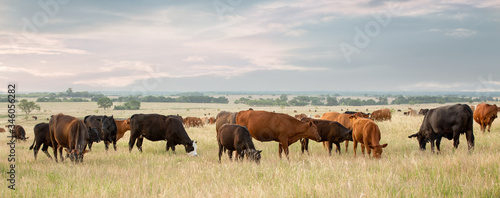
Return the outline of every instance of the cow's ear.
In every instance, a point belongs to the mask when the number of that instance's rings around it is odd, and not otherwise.
[[[388,144],[384,144],[380,146],[382,146],[382,148],[384,148],[388,146]]]
[[[371,149],[375,149],[375,147],[371,145],[367,146]]]
[[[416,133],[414,134],[413,134],[407,137],[410,138],[417,137],[417,133]]]
[[[262,151],[263,150],[257,150],[257,152],[259,155]]]
[[[314,123],[311,121],[310,120],[308,124],[310,128],[311,127],[312,127]]]
[[[347,118],[351,119],[355,119],[357,117],[354,115],[352,115]]]

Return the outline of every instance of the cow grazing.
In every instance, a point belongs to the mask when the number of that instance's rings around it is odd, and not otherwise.
[[[16,139],[16,141],[18,140],[22,140],[25,141],[30,138],[28,137],[26,137],[26,133],[23,127],[19,125],[14,125],[13,130],[12,132]]]
[[[476,109],[473,114],[473,117],[476,122],[480,125],[481,129],[481,131],[485,132],[486,128],[487,126],[488,128],[488,132],[490,132],[490,129],[493,122],[498,116],[497,115],[498,111],[498,107],[494,104],[495,105],[491,105],[484,103],[480,103],[482,104],[478,104]]]
[[[321,139],[318,133],[316,125],[312,122],[302,122],[286,114],[261,111],[248,110],[238,112],[236,116],[236,124],[247,127],[252,137],[259,141],[265,142],[266,141],[275,141],[279,142],[279,153],[280,159],[283,149],[288,160],[289,151],[288,146],[302,138],[306,138],[318,141]]]
[[[130,130],[130,118],[128,118],[124,120],[116,120],[115,118],[115,123],[117,128],[116,141],[117,141],[123,137],[125,133],[125,132]]]
[[[420,115],[424,115],[425,117],[426,113],[430,110],[428,109],[420,109],[419,113],[417,114]]]
[[[412,135],[408,136],[408,138],[416,137],[419,143],[421,150],[425,150],[427,142],[430,142],[431,146],[431,150],[434,154],[434,143],[437,147],[439,153],[440,151],[440,146],[441,138],[444,137],[450,140],[454,140],[453,144],[456,149],[459,144],[459,139],[460,135],[465,133],[468,144],[469,152],[474,146],[474,137],[472,125],[473,125],[473,116],[472,111],[468,105],[464,104],[457,104],[455,105],[444,106],[429,110],[429,111],[425,116],[419,131]]]
[[[227,124],[235,124],[236,122],[236,117],[237,113],[233,112],[221,111],[221,112],[217,114],[216,119],[216,131],[217,133],[222,126],[222,125]]]
[[[392,117],[391,115],[391,111],[388,109],[381,109],[373,112],[372,113],[370,118],[375,121],[383,121],[388,120],[390,121]]]
[[[143,137],[151,141],[156,141],[167,140],[166,148],[167,152],[170,148],[175,154],[175,146],[180,144],[184,145],[186,153],[191,156],[197,156],[197,148],[196,141],[191,140],[188,135],[181,121],[177,118],[173,116],[167,116],[156,114],[134,114],[130,119],[130,124],[131,130],[129,144],[129,151],[131,151],[135,142],[137,141],[136,145],[139,151],[142,152]]]
[[[41,145],[43,145],[42,150],[51,160],[52,158],[48,151],[48,147],[52,147],[52,144],[50,135],[49,124],[47,123],[40,123],[34,126],[34,133],[35,137],[32,145],[30,146],[30,150],[34,149],[34,156],[35,160],[37,159],[37,155]]]
[[[352,130],[352,124],[351,119],[349,119],[350,116],[354,116],[358,117],[367,118],[367,114],[362,114],[359,112],[357,112],[353,114],[343,114],[335,112],[327,112],[323,114],[323,116],[319,119],[334,121],[338,122],[345,127]],[[349,143],[347,140],[345,142],[346,152],[348,151],[348,147]],[[328,145],[324,144],[324,148],[325,147]]]
[[[58,147],[61,157],[61,161],[63,161],[62,152],[63,146],[69,154],[69,157],[71,161],[76,163],[83,162],[83,155],[89,151],[86,150],[87,142],[92,141],[100,142],[100,139],[91,139],[91,137],[99,138],[99,134],[89,135],[89,131],[84,122],[81,120],[71,116],[62,114],[60,113],[52,117],[49,123],[49,128],[52,145],[54,152],[55,161],[57,162],[57,153]],[[98,133],[94,130],[90,130],[91,133]]]
[[[352,130],[348,129],[337,122],[325,120],[306,118],[304,118],[300,121],[307,122],[313,122],[317,127],[318,132],[321,138],[318,142],[327,142],[328,150],[330,157],[331,153],[333,144],[337,145],[336,146],[336,151],[341,155],[340,147],[340,143],[348,140],[352,141]],[[309,139],[301,139],[300,144],[301,142],[301,150],[303,154],[305,149],[309,154],[308,147]]]
[[[113,143],[114,150],[116,151],[116,144],[117,126],[113,117],[113,116],[108,117],[107,115],[101,116],[89,115],[84,118],[84,123],[85,123],[87,127],[97,130],[101,140],[104,142],[105,146],[105,150],[108,151],[109,147],[109,143]],[[89,142],[89,149],[91,150],[93,142]]]
[[[365,153],[365,147],[367,151],[369,157],[373,150],[373,157],[379,159],[380,159],[384,148],[389,144],[380,145],[381,134],[378,125],[373,121],[369,119],[363,118],[357,118],[356,116],[352,116],[349,118],[353,120],[353,128],[352,137],[354,146],[353,147],[354,153],[354,157],[356,157],[357,144],[361,142],[361,150],[364,157]]]
[[[258,165],[260,162],[261,154],[260,156],[261,151],[256,150],[254,145],[252,141],[252,138],[247,128],[239,125],[231,124],[224,124],[219,130],[217,134],[217,139],[219,147],[219,164],[220,162],[223,151],[228,150],[228,154],[230,161],[232,158],[232,154],[235,150],[237,154],[236,160],[242,160],[246,154],[247,159],[251,161],[255,161]]]

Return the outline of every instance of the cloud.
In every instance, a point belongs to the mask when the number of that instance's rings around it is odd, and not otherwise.
[[[419,82],[412,85],[404,86],[400,86],[399,89],[407,91],[434,91],[445,90],[449,91],[452,90],[456,90],[457,88],[461,88],[470,86],[469,84],[463,83],[449,83],[429,82]]]
[[[57,77],[70,76],[74,76],[77,74],[68,72],[63,72],[49,71],[51,72],[37,70],[35,69],[30,69],[15,67],[0,66],[0,72],[3,73],[3,74],[13,72],[11,73],[16,73],[20,72],[27,73],[33,76],[40,77]]]
[[[463,28],[453,29],[443,30],[435,28],[427,30],[430,32],[442,32],[443,34],[443,35],[452,37],[457,38],[464,38],[472,36],[478,33],[476,32],[478,31]]]
[[[181,61],[188,62],[205,62],[205,60],[209,57],[205,56],[190,56],[186,58]]]
[[[291,30],[286,32],[285,35],[285,36],[298,37],[306,33],[307,33],[307,31],[302,29],[299,29],[295,30]]]
[[[29,34],[22,33],[20,34],[12,32],[7,32],[3,31],[5,32],[0,32],[0,54],[41,54],[48,55],[71,54],[87,54],[87,52],[83,50],[68,47],[64,41],[71,38],[60,35]]]

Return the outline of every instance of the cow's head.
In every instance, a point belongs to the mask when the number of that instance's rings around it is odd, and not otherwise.
[[[113,116],[107,117],[108,116],[103,116],[101,120],[102,126],[102,132],[107,135],[105,136],[106,140],[105,141],[111,142],[116,141],[116,139],[117,127],[115,122]]]
[[[66,156],[73,162],[76,163],[83,162],[83,157],[85,153],[89,152],[89,150],[85,150],[81,151],[78,149],[72,149],[71,151],[67,149],[64,150],[68,153],[67,154]]]
[[[410,138],[416,137],[419,143],[420,149],[421,151],[426,150],[426,145],[428,141],[428,139],[423,135],[419,132],[416,133],[409,136],[407,137]]]
[[[186,153],[190,156],[197,156],[197,147],[196,143],[197,143],[196,141],[192,141],[189,143],[184,145],[185,147]]]
[[[384,144],[382,145],[377,145],[375,146],[369,145],[369,148],[373,150],[373,155],[376,159],[380,159],[381,157],[382,151],[383,153],[383,148],[387,147],[388,144]]]
[[[244,155],[246,156],[247,160],[251,161],[255,161],[258,164],[260,164],[261,155],[259,154],[263,151],[261,150],[249,149],[245,149],[247,150],[244,150]]]
[[[315,141],[320,141],[321,139],[320,135],[319,135],[317,127],[312,121],[310,121],[304,124],[307,124],[307,128],[308,128],[305,135],[307,136],[305,138],[311,139]]]
[[[88,127],[89,139],[88,141],[91,142],[95,142],[99,143],[101,140],[99,132],[97,129],[97,128]]]

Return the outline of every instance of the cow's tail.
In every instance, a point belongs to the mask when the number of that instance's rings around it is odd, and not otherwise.
[[[35,136],[33,143],[29,148],[29,150],[32,150],[34,147],[36,138]]]

